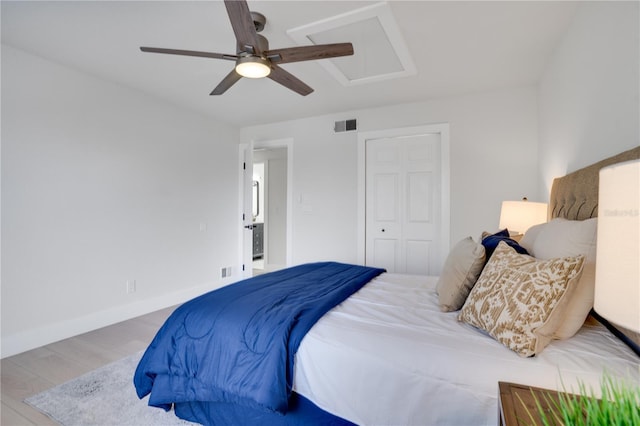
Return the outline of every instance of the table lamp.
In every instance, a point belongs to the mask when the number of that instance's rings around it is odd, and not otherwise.
[[[529,202],[526,197],[519,201],[503,201],[502,204],[499,225],[500,229],[508,229],[511,235],[516,236],[524,234],[530,227],[547,221],[547,211],[548,205],[545,203]]]

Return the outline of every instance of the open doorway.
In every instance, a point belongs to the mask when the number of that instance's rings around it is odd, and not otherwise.
[[[287,230],[288,214],[287,208],[288,184],[287,180],[288,172],[288,152],[287,147],[254,147],[253,156],[252,209],[253,225],[253,244],[252,255],[254,275],[287,267]]]
[[[292,151],[293,139],[281,139],[280,140],[254,141],[240,146],[240,190],[241,194],[240,203],[241,214],[240,249],[241,268],[244,277],[280,269],[292,265],[292,207],[293,201],[291,180],[293,167]]]

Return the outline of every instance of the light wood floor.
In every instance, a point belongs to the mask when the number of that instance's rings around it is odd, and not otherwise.
[[[1,414],[0,425],[5,426],[42,425],[57,425],[50,419],[21,401],[25,398],[84,374],[97,368],[145,349],[159,328],[175,307],[172,307],[58,342],[1,360]]]

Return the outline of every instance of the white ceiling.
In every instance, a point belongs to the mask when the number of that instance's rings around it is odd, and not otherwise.
[[[233,67],[232,61],[145,53],[140,52],[139,45],[235,54],[235,41],[222,1],[1,1],[2,43],[111,81],[134,88],[177,105],[241,126],[271,122],[341,111],[417,101],[433,98],[535,84],[552,52],[570,23],[576,9],[576,2],[504,2],[390,1],[391,8],[418,71],[414,76],[345,88],[315,61],[281,65],[316,90],[305,98],[268,79],[255,80],[243,79],[221,96],[209,96],[210,92]],[[248,2],[250,9],[263,13],[268,21],[262,34],[268,38],[272,49],[297,45],[287,34],[287,30],[377,3],[369,1],[282,1],[255,0]]]

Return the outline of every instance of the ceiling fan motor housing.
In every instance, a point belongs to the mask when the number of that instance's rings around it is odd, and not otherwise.
[[[263,36],[259,34],[256,34],[258,41],[258,49],[261,53],[269,50],[269,43],[267,39]],[[241,56],[246,55],[253,55],[253,52],[247,51],[247,47],[238,43],[236,48],[237,52],[237,55]]]

